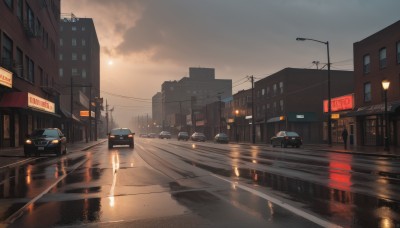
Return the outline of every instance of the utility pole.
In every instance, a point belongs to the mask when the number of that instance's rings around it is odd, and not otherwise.
[[[108,103],[106,99],[106,134],[108,134],[109,130],[109,125],[108,124],[109,120],[108,115]]]
[[[71,75],[70,84],[71,82],[70,91],[71,95],[70,96],[70,105],[71,111],[70,109],[71,115],[71,135],[70,139],[71,143],[74,143],[74,132],[73,115],[73,79]]]
[[[219,133],[223,132],[222,131],[222,123],[221,118],[222,120],[221,105],[221,94],[223,93],[218,93],[218,97],[219,103],[218,102],[219,106]]]
[[[250,76],[252,87],[252,119],[251,117],[252,125],[252,143],[255,144],[255,119],[254,102],[254,76],[252,75]]]

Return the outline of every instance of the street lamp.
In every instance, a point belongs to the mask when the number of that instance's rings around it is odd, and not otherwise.
[[[384,115],[385,123],[385,132],[384,145],[384,149],[385,151],[389,151],[390,150],[389,145],[389,132],[388,119],[387,102],[387,92],[389,88],[390,84],[390,81],[386,80],[384,80],[382,81],[382,85],[384,92],[384,99],[385,111]]]
[[[317,40],[308,38],[296,38],[297,41],[304,41],[308,40],[320,43],[325,44],[327,48],[327,58],[328,64],[327,62],[328,68],[328,81],[327,79],[328,85],[328,143],[330,147],[332,144],[332,139],[331,134],[332,136],[331,115],[331,98],[330,73],[330,64],[329,45],[329,41],[324,42],[322,41]]]
[[[235,126],[236,124],[235,129],[235,138],[237,143],[239,142],[238,131],[238,122],[237,124],[238,118],[239,110],[235,110]]]

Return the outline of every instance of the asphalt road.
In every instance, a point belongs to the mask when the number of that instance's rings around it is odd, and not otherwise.
[[[105,142],[86,151],[76,152],[60,157],[41,157],[3,173],[0,194],[0,215],[5,226],[14,227],[94,226],[99,227],[281,227],[400,227],[400,221],[400,179],[400,166],[398,160],[392,158],[333,153],[294,148],[274,148],[266,146],[183,142],[174,140],[147,139],[137,138],[134,150],[127,147],[116,147],[109,150]]]

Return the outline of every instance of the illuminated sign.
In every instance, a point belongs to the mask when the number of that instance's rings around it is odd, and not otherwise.
[[[89,117],[89,111],[87,110],[83,110],[85,111],[80,111],[80,116],[83,117]],[[92,110],[91,113],[91,117],[95,117],[95,114]]]
[[[306,117],[303,115],[296,115],[296,118],[299,119],[304,119]]]
[[[346,110],[350,110],[354,109],[354,94],[350,94],[350,95],[341,96],[341,97],[332,98],[331,101],[331,111],[333,112]],[[328,111],[328,100],[324,100],[323,103],[323,109],[326,114]]]
[[[12,73],[8,71],[3,68],[0,67],[0,84],[10,88],[12,88]]]
[[[54,103],[42,98],[37,96],[30,93],[28,93],[28,107],[30,107],[45,111],[53,113],[55,113],[55,107]]]
[[[340,114],[331,114],[331,119],[339,119],[340,118]]]

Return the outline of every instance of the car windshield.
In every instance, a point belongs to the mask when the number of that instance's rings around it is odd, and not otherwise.
[[[295,132],[287,132],[286,135],[289,136],[300,136]]]
[[[39,129],[41,130],[36,130],[33,132],[32,132],[31,136],[34,137],[41,137],[39,136],[48,137],[57,137],[59,136],[57,130],[53,129]]]
[[[226,137],[228,136],[224,133],[219,133],[218,136],[221,137]]]
[[[186,132],[180,132],[179,135],[186,136],[189,134]]]
[[[111,131],[111,135],[127,135],[131,134],[131,131],[128,129],[114,129]]]

